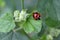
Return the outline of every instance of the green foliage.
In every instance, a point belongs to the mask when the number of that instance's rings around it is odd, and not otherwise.
[[[42,24],[42,20],[35,20],[32,16],[32,14],[27,20],[23,27],[23,29],[24,29],[26,33],[36,32],[37,33],[41,31]]]
[[[10,32],[8,33],[0,33],[0,40],[29,40],[27,36],[26,35],[19,32]]]
[[[6,5],[5,1],[1,0],[0,1],[0,6],[1,8],[5,7],[5,3]]]
[[[54,37],[58,37],[60,33],[60,29],[52,28],[50,28],[50,33],[49,31],[50,35],[52,35]]]
[[[46,24],[50,27],[57,27],[59,25],[58,21],[54,20],[50,18],[46,18]]]
[[[58,37],[59,33],[60,35],[60,0],[22,0],[24,1],[20,0],[15,1],[17,0],[0,0],[0,40],[47,40],[47,38],[50,39],[56,37]],[[41,12],[41,20],[37,20],[33,19],[33,17],[31,14],[30,16],[26,18],[26,21],[18,22],[13,22],[15,21],[12,13],[17,9],[19,11],[24,10],[22,9],[27,9],[27,12],[26,13],[30,14],[31,13],[35,10],[37,10],[40,14]],[[41,28],[43,30],[43,28],[47,30],[44,30],[46,32],[41,32]],[[18,28],[19,28],[22,27],[22,29],[15,30]],[[39,36],[38,36],[38,33],[43,35]],[[23,31],[21,33],[21,30],[25,30]],[[22,1],[22,5],[21,3]],[[6,6],[5,4],[6,2]],[[8,11],[7,9],[8,7]],[[58,27],[59,29],[57,29]],[[43,25],[44,24],[46,25]]]
[[[0,32],[6,32],[4,33],[9,32],[15,28],[15,25],[12,14],[11,13],[8,13],[4,14],[4,15],[0,17]]]
[[[46,34],[42,35],[43,36],[39,39],[42,40],[48,40],[46,38]]]

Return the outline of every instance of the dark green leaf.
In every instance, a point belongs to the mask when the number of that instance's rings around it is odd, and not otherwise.
[[[59,24],[58,21],[54,20],[50,18],[47,18],[46,20],[46,24],[50,27],[58,27]]]
[[[8,33],[0,33],[0,40],[29,40],[27,36],[26,35],[19,32],[10,32]]]

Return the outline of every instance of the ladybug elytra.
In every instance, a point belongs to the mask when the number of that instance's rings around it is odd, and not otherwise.
[[[33,14],[33,18],[36,20],[40,20],[41,15],[39,14],[41,13],[35,12]]]

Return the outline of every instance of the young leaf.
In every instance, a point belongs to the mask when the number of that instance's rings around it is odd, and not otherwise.
[[[14,29],[15,27],[15,25],[12,14],[7,13],[5,14],[1,17],[0,18],[0,32],[4,32],[5,33],[10,31]]]
[[[23,29],[24,29],[26,33],[36,32],[37,33],[41,31],[42,24],[42,20],[35,20],[32,15],[27,19],[27,20],[25,24],[24,25]]]

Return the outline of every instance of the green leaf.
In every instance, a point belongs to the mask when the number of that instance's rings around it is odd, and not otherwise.
[[[54,27],[59,28],[60,26],[60,15],[59,17],[60,13],[60,7],[59,3],[60,5],[60,0],[40,0],[40,4],[39,2],[40,5],[38,6],[39,10],[42,14],[43,19],[42,17],[43,21],[44,21],[46,22],[46,26],[47,25],[50,27]]]
[[[25,23],[23,28],[26,33],[30,33],[34,31],[34,29],[31,24],[27,22],[28,23]]]
[[[59,25],[58,21],[54,20],[50,18],[46,18],[46,22],[47,26],[52,27],[58,27]]]
[[[50,26],[48,27],[53,27],[59,28],[60,26],[60,15],[59,17],[60,13],[60,7],[59,3],[60,5],[60,0],[40,0],[40,2],[39,2],[37,10],[39,10],[41,12],[43,21],[45,21],[46,23],[46,25]],[[49,20],[49,18],[50,18],[50,19]],[[45,22],[43,22],[43,23],[44,23]],[[59,27],[57,27],[57,26],[58,26]]]
[[[8,33],[0,33],[0,40],[29,40],[29,39],[26,35],[19,32],[10,32]]]
[[[12,14],[8,13],[5,13],[4,15],[0,17],[0,32],[8,32],[14,29],[15,27],[15,25]]]
[[[46,40],[46,36],[48,35],[45,34],[41,36],[43,37],[40,38],[40,40]]]
[[[24,29],[26,33],[36,32],[37,33],[41,31],[42,24],[42,20],[35,20],[32,15],[27,19],[27,20],[24,25],[23,29]]]

